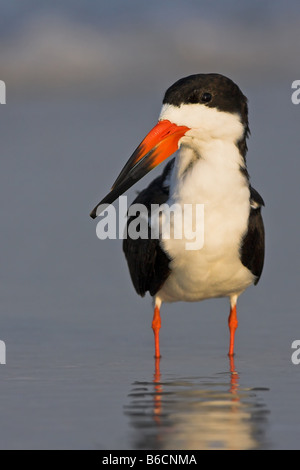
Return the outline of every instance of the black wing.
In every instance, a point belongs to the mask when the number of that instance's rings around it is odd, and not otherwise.
[[[170,274],[169,264],[171,260],[161,248],[158,239],[151,239],[149,232],[148,239],[139,239],[134,240],[128,237],[123,242],[123,249],[127,262],[132,281],[136,291],[139,295],[144,296],[148,290],[153,297],[157,293]],[[167,180],[171,172],[174,165],[174,157],[166,166],[162,174],[158,177],[145,189],[139,193],[133,204],[139,203],[145,205],[149,211],[152,204],[162,204],[166,202],[169,196],[169,186]],[[129,217],[127,224],[127,230],[129,225],[136,217]]]
[[[260,279],[264,264],[265,244],[265,237],[264,226],[260,208],[265,205],[263,199],[255,189],[250,186],[250,211],[248,223],[248,230],[242,241],[241,252],[241,260],[244,266],[246,266],[256,277],[254,284],[256,285]]]

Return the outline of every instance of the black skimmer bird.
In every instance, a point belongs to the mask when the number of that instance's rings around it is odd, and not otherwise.
[[[213,73],[191,75],[176,82],[166,91],[158,122],[137,148],[122,170],[108,195],[97,205],[90,215],[93,219],[103,211],[103,204],[110,204],[152,169],[177,151],[176,155],[166,166],[162,174],[138,195],[134,202],[142,204],[148,208],[153,204],[178,204],[182,207],[186,204],[204,204],[204,243],[200,250],[187,250],[183,240],[172,237],[164,237],[162,228],[158,238],[134,239],[130,238],[124,239],[123,246],[133,284],[138,294],[144,296],[148,291],[154,300],[154,315],[152,324],[155,340],[155,357],[160,357],[159,332],[161,325],[160,309],[163,302],[187,301],[192,302],[210,298],[227,297],[230,302],[230,313],[228,321],[230,332],[229,356],[233,357],[235,332],[238,325],[236,307],[238,297],[248,286],[259,283],[264,261],[264,228],[261,212],[264,200],[250,184],[246,163],[247,139],[249,132],[247,99],[236,84],[225,76]],[[127,225],[133,220],[131,216]]]

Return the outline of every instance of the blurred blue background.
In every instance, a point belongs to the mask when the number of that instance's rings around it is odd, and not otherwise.
[[[0,337],[7,345],[7,366],[1,367],[0,417],[5,426],[0,440],[2,448],[135,448],[136,442],[123,407],[133,382],[151,379],[153,371],[152,307],[150,298],[140,299],[133,290],[119,240],[102,242],[96,238],[96,225],[89,217],[90,210],[105,195],[129,156],[157,119],[165,89],[178,79],[193,73],[219,72],[233,79],[248,98],[251,135],[249,140],[248,165],[252,184],[265,198],[264,216],[267,238],[266,266],[260,284],[244,293],[239,304],[240,327],[237,336],[237,366],[243,387],[260,386],[271,390],[264,398],[270,416],[267,424],[249,439],[249,447],[291,448],[299,446],[300,413],[297,405],[298,371],[291,363],[291,344],[299,334],[299,169],[299,127],[300,107],[291,103],[291,83],[299,78],[300,4],[296,1],[219,1],[167,0],[163,2],[74,0],[57,2],[0,0],[0,77],[7,85],[7,104],[0,107],[1,172],[0,177],[1,236]],[[228,371],[226,354],[228,338],[227,324],[228,304],[223,299],[196,304],[164,305],[161,339],[164,379],[189,374],[194,377]],[[132,200],[137,189],[143,188],[160,168],[127,193]]]
[[[289,74],[298,74],[298,50],[300,5],[296,0],[288,0],[284,3],[279,0],[261,2],[257,0],[240,2],[236,0],[218,1],[177,0],[160,3],[156,1],[150,2],[113,0],[109,2],[88,0],[52,1],[30,0],[5,2],[1,0],[1,48],[1,72],[10,85],[27,92],[32,89],[68,91],[84,87],[96,89],[98,95],[144,92],[160,93],[176,78],[191,72],[218,70],[230,75],[245,86],[263,82],[278,83],[287,79]]]

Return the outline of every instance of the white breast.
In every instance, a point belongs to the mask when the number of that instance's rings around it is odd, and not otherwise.
[[[175,301],[199,301],[207,298],[229,296],[240,293],[253,283],[254,277],[248,269],[241,264],[240,257],[240,249],[243,236],[247,230],[250,207],[250,195],[248,183],[239,168],[245,164],[236,146],[230,139],[215,139],[201,140],[192,132],[182,139],[180,150],[177,155],[171,179],[169,204],[204,204],[204,243],[202,248],[198,250],[186,250],[186,243],[190,241],[184,238],[180,240],[172,238],[164,241],[164,226],[162,230],[162,236],[161,245],[172,260],[170,264],[171,274],[157,295],[158,300],[170,302]]]

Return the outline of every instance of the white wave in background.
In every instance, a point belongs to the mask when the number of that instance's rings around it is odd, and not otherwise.
[[[208,72],[220,72],[248,82],[270,81],[279,82],[298,78],[299,15],[286,15],[264,16],[263,21],[238,16],[221,18],[213,15],[202,18],[191,10],[183,15],[180,9],[167,18],[150,14],[146,22],[144,15],[140,21],[115,21],[111,18],[105,27],[98,22],[82,21],[77,17],[68,16],[48,11],[32,14],[21,21],[7,34],[3,36],[0,47],[1,67],[1,77],[20,91],[37,90],[62,90],[96,86],[108,93],[113,90],[115,93],[143,91],[157,86],[161,89],[162,82],[168,84],[178,77],[191,73]]]

